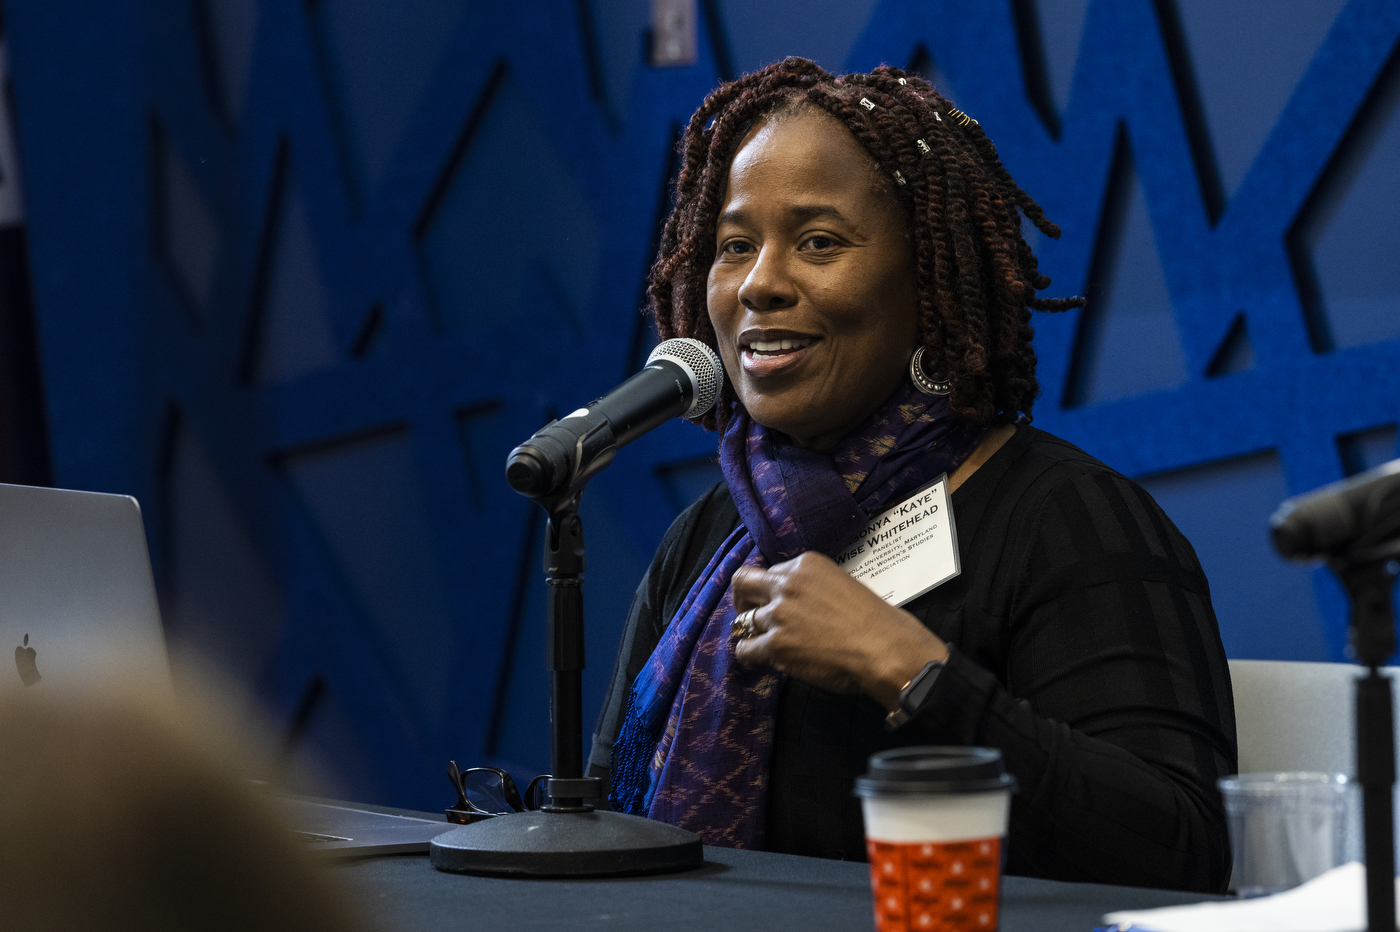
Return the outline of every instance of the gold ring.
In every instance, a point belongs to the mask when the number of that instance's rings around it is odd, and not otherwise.
[[[754,623],[754,619],[757,609],[752,608],[741,613],[736,617],[733,628],[736,635],[739,639],[745,639],[751,637],[757,633]]]

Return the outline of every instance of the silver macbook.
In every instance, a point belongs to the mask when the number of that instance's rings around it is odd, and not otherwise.
[[[341,804],[291,797],[274,797],[274,805],[292,827],[309,852],[327,857],[353,857],[427,852],[430,839],[455,827],[447,822],[371,811]]]
[[[0,654],[6,682],[45,692],[70,691],[117,675],[126,686],[168,691],[172,684],[139,505],[128,496],[0,484],[0,645],[7,646]],[[4,655],[13,650],[13,663]]]
[[[139,504],[131,496],[0,484],[0,681],[7,686],[47,692],[77,692],[101,681],[118,677],[126,688],[168,691],[172,688],[169,663]],[[445,822],[398,816],[304,799],[274,797],[276,805],[311,850],[338,857],[427,851],[429,839],[453,827]]]

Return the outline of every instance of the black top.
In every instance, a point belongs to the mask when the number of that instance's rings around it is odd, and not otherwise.
[[[1007,872],[1056,879],[1223,892],[1231,869],[1226,823],[1215,780],[1237,770],[1234,712],[1228,669],[1203,572],[1190,544],[1144,490],[1073,446],[1039,430],[1022,427],[952,495],[962,573],[905,607],[952,646],[951,658],[913,720],[893,733],[883,729],[885,710],[867,697],[835,695],[789,678],[781,694],[771,770],[766,845],[769,850],[856,860],[865,858],[860,808],[850,789],[874,751],[913,744],[985,745],[1000,748],[1020,790],[1012,802]],[[722,483],[686,510],[669,529],[633,601],[610,690],[594,738],[589,773],[607,776],[612,745],[632,682],[699,573],[740,519]]]

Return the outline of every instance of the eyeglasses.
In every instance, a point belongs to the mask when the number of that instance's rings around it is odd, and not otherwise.
[[[457,804],[446,809],[445,814],[448,821],[460,824],[467,824],[493,817],[539,809],[545,796],[544,789],[551,775],[541,774],[532,780],[522,795],[511,775],[502,769],[486,766],[469,768],[464,771],[459,769],[455,761],[449,761],[447,776],[458,796]]]

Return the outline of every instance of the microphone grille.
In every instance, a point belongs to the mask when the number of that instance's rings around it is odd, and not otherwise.
[[[658,359],[665,358],[680,365],[690,373],[695,391],[694,399],[690,407],[682,416],[689,418],[700,417],[709,411],[716,402],[723,384],[723,368],[715,351],[700,341],[689,338],[673,338],[662,342],[652,351],[647,360],[647,365]]]

